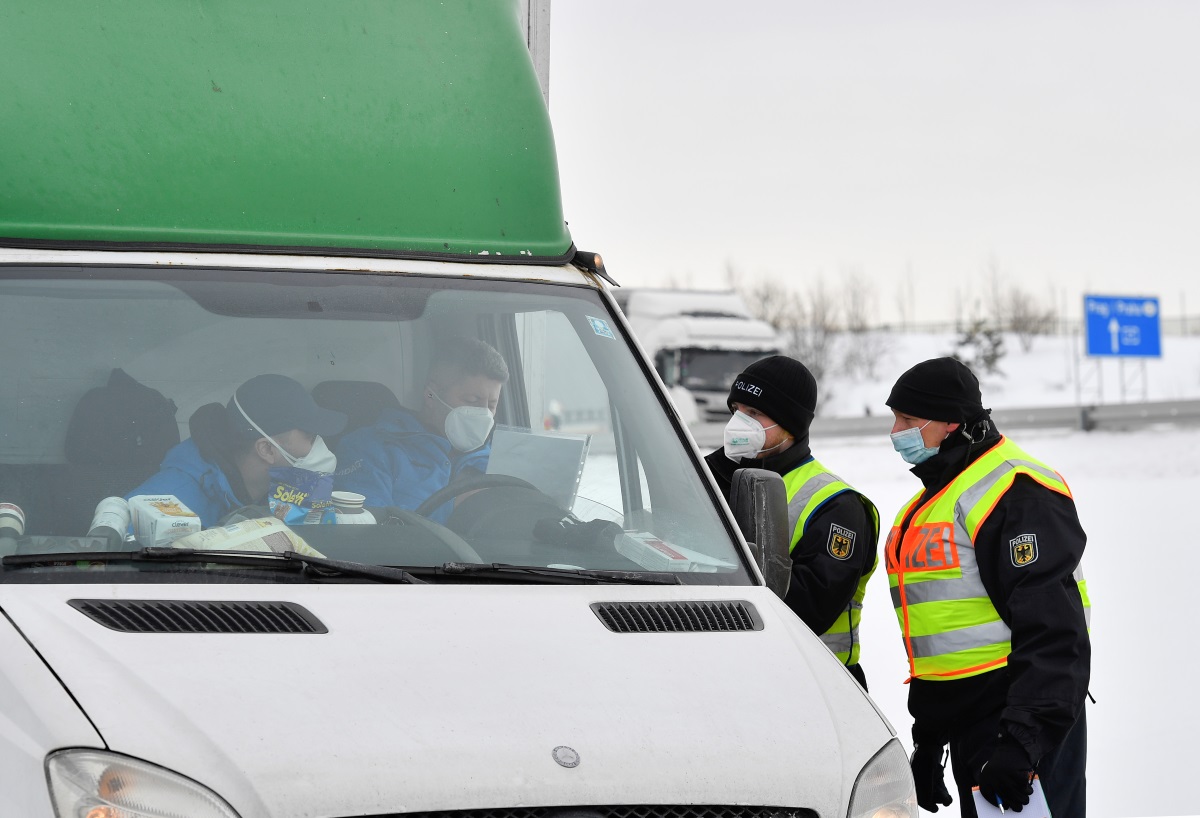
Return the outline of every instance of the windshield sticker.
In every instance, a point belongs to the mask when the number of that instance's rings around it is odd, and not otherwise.
[[[586,317],[596,335],[612,339],[615,339],[615,335],[606,320],[589,316]]]

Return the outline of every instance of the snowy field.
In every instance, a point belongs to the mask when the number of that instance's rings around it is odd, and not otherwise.
[[[1162,358],[1118,360],[1085,357],[1079,337],[1037,337],[1030,351],[1023,352],[1016,336],[1005,334],[1005,356],[998,362],[1002,375],[982,375],[984,405],[990,408],[1090,405],[1106,403],[1200,399],[1200,336],[1162,338]],[[955,338],[945,335],[877,332],[866,342],[874,360],[873,373],[847,372],[845,366],[833,366],[827,383],[822,384],[822,415],[829,417],[887,413],[884,403],[891,386],[902,372],[921,360],[950,354],[955,348]],[[836,357],[845,356],[850,344],[843,335],[835,348]]]

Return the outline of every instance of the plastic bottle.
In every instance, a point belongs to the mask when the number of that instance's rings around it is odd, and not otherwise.
[[[116,548],[124,542],[131,523],[131,514],[128,502],[120,497],[113,496],[104,499],[97,506],[88,533],[88,537],[102,537],[106,539],[109,548]]]
[[[345,491],[333,491],[331,497],[333,501],[336,515],[336,524],[342,525],[347,524],[375,524],[376,520],[371,512],[362,507],[366,497],[357,493]]]
[[[21,508],[11,503],[0,503],[0,556],[10,555],[16,552],[18,538],[24,534],[25,526],[25,515]]]

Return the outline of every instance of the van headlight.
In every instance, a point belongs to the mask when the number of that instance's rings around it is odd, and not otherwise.
[[[909,762],[899,741],[893,738],[862,769],[856,781],[850,798],[848,818],[916,818],[918,810],[914,783]]]
[[[237,813],[219,796],[188,778],[142,761],[110,752],[80,749],[55,752],[46,757],[46,772],[56,818],[238,818]]]

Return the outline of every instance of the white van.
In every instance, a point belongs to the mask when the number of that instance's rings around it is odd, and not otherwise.
[[[28,818],[338,818],[353,816],[916,816],[909,765],[890,725],[834,658],[779,600],[788,578],[786,519],[778,477],[744,470],[732,511],[715,490],[687,433],[615,305],[599,258],[576,251],[563,224],[549,123],[512,2],[334,3],[301,8],[283,1],[92,4],[9,4],[0,14],[0,52],[10,68],[0,157],[10,193],[0,205],[0,813]],[[266,372],[292,377],[351,425],[328,444],[400,407],[418,405],[435,351],[463,335],[489,343],[508,363],[486,472],[412,508],[371,507],[375,525],[291,525],[288,548],[199,549],[103,535],[92,527],[98,502],[127,495],[192,435],[201,407],[227,404],[240,383]],[[603,407],[573,429],[548,429],[549,407],[585,395]],[[275,517],[253,501],[211,526]],[[457,493],[445,525],[428,514]]]

